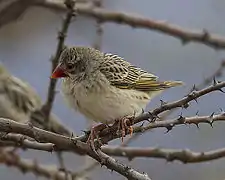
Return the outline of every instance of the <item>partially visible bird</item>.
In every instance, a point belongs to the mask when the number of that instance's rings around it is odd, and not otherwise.
[[[51,113],[49,118],[48,127],[43,117],[44,117],[40,110],[42,105],[41,100],[35,91],[30,85],[18,78],[9,73],[1,63],[0,66],[0,117],[7,118],[20,122],[24,123],[29,122],[33,125],[40,128],[44,129],[49,128],[47,130],[63,135],[67,136],[71,136],[72,132],[60,122],[56,115]],[[31,112],[36,111],[33,113]]]
[[[164,90],[176,86],[182,85],[182,81],[158,81],[156,76],[145,71],[140,68],[133,65],[117,55],[113,54],[100,52],[100,51],[90,47],[73,47],[69,48],[65,48],[61,54],[59,62],[51,77],[54,78],[63,78],[62,85],[62,91],[66,99],[71,107],[74,108],[91,120],[105,124],[114,123],[116,120],[135,115],[136,116],[140,114],[152,98]]]

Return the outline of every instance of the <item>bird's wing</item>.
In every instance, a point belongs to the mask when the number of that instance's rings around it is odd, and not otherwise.
[[[141,91],[147,92],[163,90],[164,89],[182,84],[181,82],[175,81],[169,81],[161,82],[157,81],[158,77],[141,69],[141,68],[131,65],[130,63],[126,61],[122,58],[116,55],[110,54],[105,54],[103,63],[101,66],[100,70],[106,77],[110,82],[112,86],[113,85],[118,88],[123,89],[135,89]]]
[[[128,62],[126,61],[122,58],[116,55],[110,54],[105,54],[105,60],[101,67],[101,71],[106,77],[110,82],[113,85],[119,88],[124,89],[136,89],[141,91],[145,91],[158,90],[156,89],[158,85],[156,81],[158,77],[143,70],[142,69],[132,65]]]

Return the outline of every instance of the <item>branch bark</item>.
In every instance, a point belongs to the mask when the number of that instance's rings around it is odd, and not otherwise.
[[[192,152],[188,150],[176,150],[156,148],[136,148],[114,147],[109,147],[105,146],[101,148],[102,152],[106,153],[107,155],[120,156],[126,157],[130,160],[137,157],[147,157],[162,158],[168,161],[178,160],[184,163],[196,163],[220,158],[225,156],[225,150],[224,148],[207,152]],[[70,144],[71,140],[67,138],[66,140],[67,146],[64,145],[59,138],[57,144],[54,139],[48,143],[32,141],[28,139],[23,135],[17,134],[13,134],[3,134],[0,139],[6,141],[6,146],[10,146],[26,148],[39,150],[51,152],[54,151],[74,151]],[[177,119],[171,120],[158,121],[151,123],[143,129],[150,129],[154,128],[165,127],[170,131],[174,126],[179,125],[194,124],[198,126],[198,124],[203,123],[209,124],[212,126],[214,122],[219,121],[225,121],[225,112],[217,115],[204,116],[188,117],[181,117]],[[43,133],[42,138],[48,137],[49,132],[44,133],[44,131],[42,129],[41,133]],[[135,132],[141,132],[143,127],[135,127]],[[16,125],[11,131],[19,133],[19,132],[23,134],[20,130],[15,131]],[[6,131],[1,125],[0,131]],[[103,159],[108,160],[104,155],[102,155]],[[34,127],[33,132],[35,135],[36,131]],[[54,136],[59,136],[57,135],[51,134]],[[1,124],[1,120],[0,118],[0,126]],[[77,140],[76,144],[79,142]],[[60,146],[57,145],[60,144]],[[78,149],[80,145],[79,144]]]
[[[65,0],[65,7],[67,8],[67,12],[65,20],[63,21],[61,30],[58,34],[58,43],[55,55],[53,60],[52,61],[52,68],[51,73],[53,72],[57,65],[59,60],[60,55],[64,45],[64,41],[67,34],[68,29],[71,21],[74,16],[75,16],[75,12],[76,12],[74,8],[75,2],[72,0]],[[53,103],[55,96],[55,89],[57,81],[56,79],[50,78],[49,86],[48,91],[47,99],[45,105],[43,105],[43,111],[45,115],[46,122],[48,122],[49,115],[53,105]]]
[[[59,150],[68,150],[78,153],[76,152],[81,152],[90,156],[108,168],[117,172],[118,173],[131,180],[150,180],[150,179],[147,174],[141,173],[117,161],[111,157],[102,152],[98,148],[98,154],[95,153],[90,147],[90,146],[80,141],[75,138],[71,138],[43,130],[29,125],[16,122],[8,119],[0,118],[0,130],[1,132],[22,134],[26,136],[28,136],[34,139],[39,142],[46,143],[50,143],[54,144],[54,149]]]
[[[128,25],[134,28],[138,27],[139,28],[143,28],[148,29],[162,33],[180,39],[183,45],[189,42],[195,42],[200,43],[206,45],[215,49],[225,49],[225,37],[214,34],[209,33],[206,29],[198,30],[186,29],[174,24],[170,24],[165,21],[159,21],[144,17],[140,16],[135,16],[127,13],[117,12],[107,10],[100,8],[94,8],[89,4],[81,4],[76,6],[77,12],[81,15],[97,19],[103,22],[112,22],[120,24]],[[62,4],[56,1],[46,0],[40,0],[35,2],[37,6],[50,8],[56,10],[64,11],[65,9]]]
[[[169,162],[176,160],[180,161],[184,163],[198,163],[202,162],[209,161],[225,157],[225,148],[223,148],[206,152],[194,152],[187,149],[182,149],[178,150],[172,149],[152,148],[137,148],[119,147],[115,147],[107,146],[109,147],[104,147],[103,152],[104,152],[109,155],[114,156],[119,156],[127,158],[130,160],[135,159],[133,158],[147,157],[164,159]]]

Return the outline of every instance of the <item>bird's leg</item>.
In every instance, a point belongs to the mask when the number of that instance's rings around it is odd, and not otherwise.
[[[135,116],[134,115],[132,116],[126,116],[122,118],[117,120],[115,123],[118,123],[118,131],[121,131],[121,135],[122,136],[121,138],[123,143],[123,140],[126,134],[126,132],[128,129],[131,136],[133,133],[133,127],[131,125],[133,124],[133,120]]]
[[[108,126],[105,124],[100,124],[93,126],[91,129],[91,131],[87,141],[87,143],[89,143],[92,149],[92,150],[96,152],[95,143],[94,145],[95,138],[96,138],[99,144],[102,145],[102,143],[100,139],[99,138],[99,132],[106,128]]]

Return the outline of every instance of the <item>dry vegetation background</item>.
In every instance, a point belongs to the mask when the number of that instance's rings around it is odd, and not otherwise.
[[[72,19],[71,23],[66,23],[65,17],[70,18],[71,14],[71,8],[65,6],[63,0],[0,0],[0,61],[15,75],[27,81],[35,88],[45,103],[46,102],[52,63],[50,59],[57,61],[57,48],[59,43],[69,45],[86,45],[98,48],[105,52],[116,53],[131,62],[157,75],[162,79],[182,80],[186,85],[180,88],[175,88],[167,91],[152,101],[147,110],[151,110],[154,116],[161,116],[166,108],[173,112],[165,115],[162,122],[157,121],[153,123],[146,122],[141,130],[151,129],[133,137],[128,145],[131,149],[117,149],[110,147],[103,149],[105,153],[118,160],[114,162],[111,158],[102,167],[98,164],[93,167],[84,162],[85,158],[70,152],[63,152],[63,159],[67,172],[60,171],[56,153],[44,152],[43,148],[51,148],[54,143],[59,147],[69,142],[70,138],[64,139],[58,138],[57,142],[51,139],[45,131],[41,132],[50,144],[36,143],[36,147],[43,150],[31,150],[28,142],[22,145],[28,147],[25,151],[21,149],[16,151],[17,156],[1,152],[1,157],[0,175],[1,179],[45,179],[71,179],[71,173],[75,174],[73,179],[83,179],[83,175],[88,171],[89,179],[124,179],[121,174],[131,179],[150,179],[154,180],[173,179],[201,179],[208,180],[225,178],[224,164],[225,148],[224,133],[225,127],[223,110],[224,106],[224,94],[220,92],[225,85],[223,73],[224,62],[225,34],[224,18],[225,14],[225,2],[218,0],[172,0],[168,1],[160,0],[121,0],[79,0],[75,5],[74,11],[76,15]],[[82,130],[87,129],[87,124],[83,116],[67,107],[59,94],[57,92],[52,111],[56,113],[64,124],[79,135],[83,134]],[[0,126],[0,131],[8,131],[33,137],[32,132],[27,130],[28,125],[10,123],[15,129],[6,130]],[[131,150],[129,157],[120,158],[121,151]],[[198,89],[207,88],[202,91],[195,91],[186,96],[195,84]],[[185,109],[180,108],[173,110],[173,106],[182,106],[188,103],[189,107]],[[113,140],[108,144],[119,146],[120,140]],[[64,39],[61,33],[67,25],[69,26]],[[165,104],[163,102],[173,102],[185,98],[177,103]],[[4,120],[0,120],[0,124],[8,125]],[[81,149],[88,148],[81,142]],[[136,122],[146,119],[146,117],[141,117]],[[136,124],[136,131],[140,131],[140,127]],[[140,174],[133,178],[137,170]],[[149,177],[143,176],[143,172],[147,173]],[[73,148],[69,144],[66,150]],[[136,171],[130,171],[127,165]],[[59,82],[55,90],[59,90]],[[82,177],[75,176],[78,172]],[[204,97],[196,98],[206,93]],[[89,149],[88,154],[93,156]],[[140,149],[132,149],[132,147],[137,147]],[[119,166],[119,162],[125,166]],[[188,149],[192,152],[182,150]],[[102,137],[107,137],[107,133]]]

